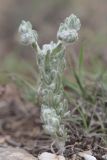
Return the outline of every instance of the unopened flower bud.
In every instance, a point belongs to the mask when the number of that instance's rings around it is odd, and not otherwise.
[[[36,43],[37,39],[38,39],[38,35],[36,31],[32,29],[32,26],[30,22],[28,21],[29,22],[23,21],[22,22],[19,27],[20,41],[25,45],[33,45],[31,44]]]
[[[73,29],[74,30],[65,30],[61,32],[60,31],[57,35],[58,39],[66,42],[67,43],[71,43],[77,40],[78,39],[78,35],[77,31]]]
[[[78,38],[78,31],[80,30],[81,24],[79,18],[77,18],[73,13],[72,15],[66,18],[63,24],[62,22],[57,33],[57,38],[62,41],[66,43],[71,43],[77,40]]]

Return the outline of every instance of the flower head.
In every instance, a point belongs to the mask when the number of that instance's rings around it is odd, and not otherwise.
[[[19,27],[19,31],[18,29],[20,35],[20,39],[23,44],[26,45],[31,45],[37,41],[38,37],[38,35],[36,31],[32,29],[32,26],[30,22],[29,21],[25,22],[27,21],[22,21],[22,22]]]
[[[42,48],[42,54],[45,55],[48,53],[50,53],[51,54],[56,47],[57,49],[58,44],[53,42],[52,40],[49,44],[44,44]]]
[[[60,116],[61,115],[57,115],[55,109],[51,107],[49,108],[48,106],[42,105],[42,110],[41,108],[42,115],[41,113],[42,117],[41,117],[44,123],[45,123],[44,127],[46,132],[51,134],[55,134],[56,133],[58,128],[59,128],[61,119]]]
[[[80,30],[81,24],[79,18],[77,18],[73,13],[72,15],[66,18],[63,24],[62,22],[57,33],[57,37],[58,39],[63,41],[67,43],[69,43],[73,42],[78,39],[78,31]]]

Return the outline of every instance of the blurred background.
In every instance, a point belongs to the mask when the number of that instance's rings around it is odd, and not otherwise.
[[[56,36],[59,25],[64,19],[72,13],[76,14],[80,18],[82,25],[81,29],[79,33],[79,40],[74,44],[68,47],[67,51],[69,55],[72,54],[73,59],[76,60],[80,51],[81,46],[84,50],[85,60],[85,64],[89,67],[94,65],[95,69],[99,69],[97,63],[100,59],[105,66],[107,61],[107,0],[0,0],[0,65],[1,71],[18,72],[29,72],[31,65],[35,68],[36,67],[35,62],[35,56],[31,47],[23,46],[18,42],[17,34],[18,28],[22,20],[29,20],[32,24],[34,29],[38,30],[39,38],[39,43],[41,47],[44,43],[48,43],[53,40],[56,41]]]

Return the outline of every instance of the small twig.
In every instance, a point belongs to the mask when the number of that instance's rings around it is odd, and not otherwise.
[[[101,148],[102,149],[106,150],[107,152],[107,148],[105,148],[97,144],[97,146]]]

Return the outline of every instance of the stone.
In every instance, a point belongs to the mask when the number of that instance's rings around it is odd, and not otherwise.
[[[32,155],[26,152],[25,150],[17,148],[7,147],[2,148],[4,147],[0,147],[0,160],[37,160],[37,158],[32,156]]]

